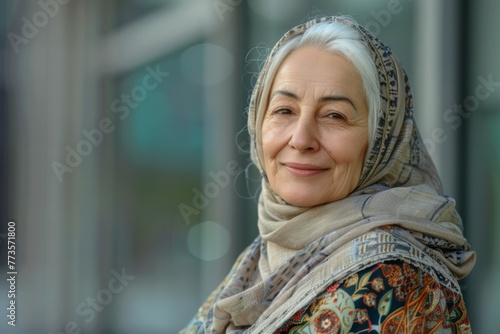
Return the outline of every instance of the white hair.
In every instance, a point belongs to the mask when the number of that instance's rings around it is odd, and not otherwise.
[[[368,131],[369,135],[369,143],[372,143],[374,138],[377,124],[378,112],[380,105],[380,87],[378,77],[378,73],[373,59],[359,32],[353,28],[344,24],[336,22],[320,22],[306,30],[304,34],[298,35],[285,42],[275,55],[270,61],[267,72],[264,77],[263,90],[259,106],[260,112],[266,108],[270,89],[278,68],[287,56],[295,50],[303,46],[317,46],[324,50],[342,55],[352,63],[362,79],[365,96],[369,111]]]

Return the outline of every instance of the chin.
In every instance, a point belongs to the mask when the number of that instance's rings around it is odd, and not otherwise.
[[[294,182],[294,180],[288,180],[284,181],[280,180],[282,182],[271,183],[270,188],[287,203],[294,206],[303,207],[312,207],[336,201],[346,197],[349,193],[347,189],[343,188],[337,192],[333,193],[330,186],[324,182]]]

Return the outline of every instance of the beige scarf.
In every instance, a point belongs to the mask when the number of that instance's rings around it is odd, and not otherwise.
[[[389,48],[359,25],[340,17],[325,17],[297,26],[286,33],[273,49],[263,67],[253,92],[249,110],[248,128],[253,142],[251,154],[253,161],[263,174],[262,189],[258,206],[260,235],[248,249],[244,251],[225,280],[206,302],[188,327],[189,331],[201,333],[271,333],[300,309],[306,306],[333,282],[342,280],[355,272],[381,261],[402,259],[423,268],[441,284],[460,294],[460,289],[457,280],[467,275],[475,263],[475,253],[470,251],[462,232],[462,222],[455,209],[454,200],[443,195],[439,178],[419,135],[414,121],[411,89],[405,72]],[[371,142],[358,187],[351,195],[341,200],[311,208],[301,208],[286,204],[271,191],[261,166],[262,150],[259,140],[264,108],[269,93],[263,85],[263,75],[268,69],[269,61],[285,42],[320,22],[337,22],[351,26],[358,31],[371,52],[379,73],[382,101],[375,141]]]

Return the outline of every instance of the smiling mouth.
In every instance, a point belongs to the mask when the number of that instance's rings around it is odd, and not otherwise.
[[[288,163],[284,163],[283,165],[289,172],[295,176],[302,177],[307,177],[316,175],[321,173],[327,170],[327,168],[323,168],[315,165],[306,164]]]

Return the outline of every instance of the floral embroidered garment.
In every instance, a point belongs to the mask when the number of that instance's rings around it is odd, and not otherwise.
[[[289,333],[293,334],[328,333],[349,333],[356,334],[360,333],[409,334],[424,333],[428,334],[437,333],[457,333],[470,332],[470,327],[464,302],[460,295],[440,285],[428,274],[421,269],[403,261],[392,261],[385,263],[379,263],[363,270],[349,277],[345,281],[333,283],[309,305],[300,310],[280,327],[274,334]]]

